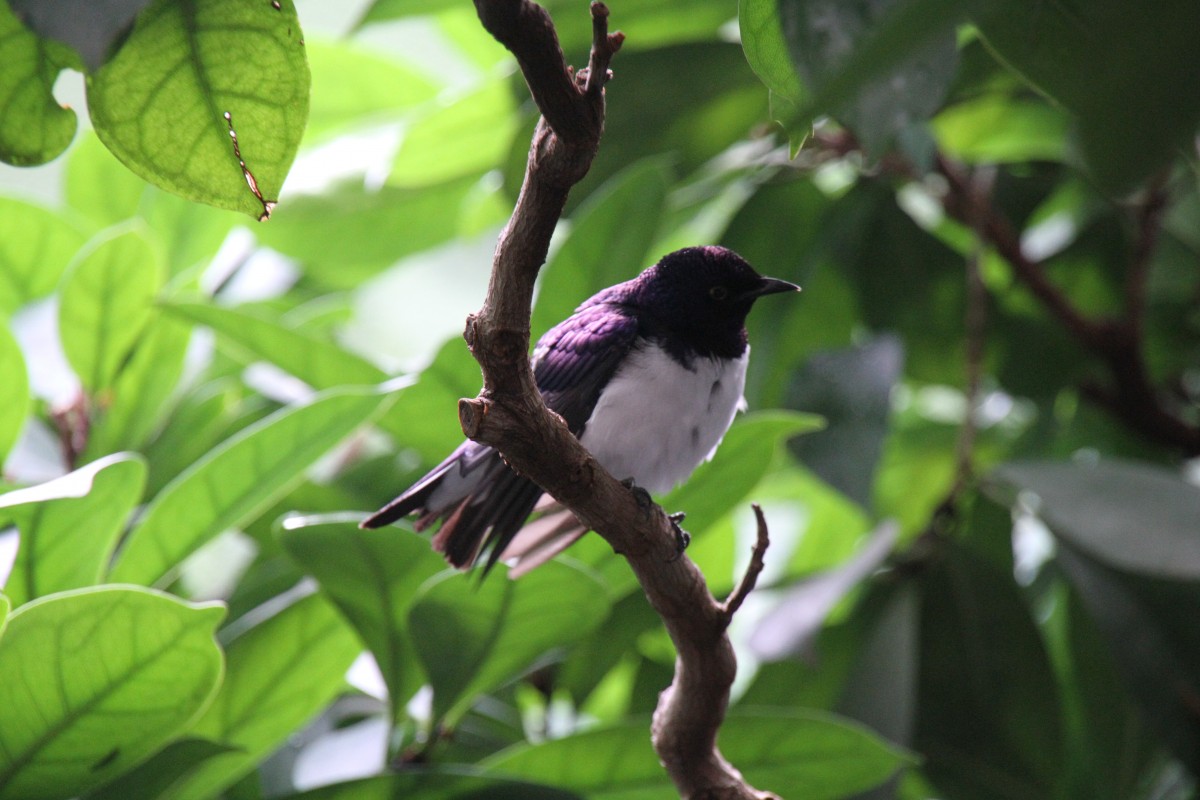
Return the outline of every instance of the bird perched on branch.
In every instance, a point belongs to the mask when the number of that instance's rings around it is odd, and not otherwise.
[[[727,248],[708,246],[682,249],[669,254],[635,278],[599,292],[537,341],[532,358],[533,374],[547,406],[564,418],[569,428],[607,471],[650,492],[664,492],[684,481],[700,463],[711,458],[738,411],[744,407],[743,392],[749,353],[745,320],[754,302],[763,295],[800,290],[792,283],[759,275],[745,260]],[[570,512],[560,507],[525,525],[535,508],[549,508],[553,502],[538,504],[543,490],[508,467],[495,449],[468,440],[419,481],[361,524],[375,529],[415,512],[418,532],[442,519],[432,544],[455,567],[465,568],[484,558],[488,570],[500,559],[518,559],[513,573],[525,572],[561,551],[586,531]]]

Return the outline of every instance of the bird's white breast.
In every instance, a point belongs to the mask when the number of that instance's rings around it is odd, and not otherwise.
[[[737,359],[695,358],[691,369],[684,367],[654,343],[632,353],[604,389],[580,439],[598,461],[618,479],[632,478],[637,485],[653,493],[666,492],[686,479],[701,462],[711,458],[738,410],[745,408],[743,395],[749,348]]]

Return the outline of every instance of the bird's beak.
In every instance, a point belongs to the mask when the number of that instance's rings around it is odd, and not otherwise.
[[[745,299],[755,299],[762,296],[771,294],[789,292],[797,292],[801,291],[801,287],[797,285],[783,280],[767,277],[763,277],[759,285],[748,291],[743,295]]]

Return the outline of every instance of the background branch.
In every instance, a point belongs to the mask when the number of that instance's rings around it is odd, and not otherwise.
[[[677,558],[673,526],[659,506],[641,507],[632,492],[599,466],[561,420],[545,408],[528,363],[530,309],[534,282],[572,185],[585,176],[600,143],[604,120],[604,86],[611,57],[621,47],[622,34],[608,34],[607,9],[600,3],[592,3],[593,45],[588,69],[573,76],[565,62],[548,13],[528,0],[474,0],[483,26],[515,55],[543,117],[533,136],[524,182],[510,223],[502,230],[493,261],[492,276],[482,310],[469,317],[464,335],[483,372],[484,388],[479,397],[460,401],[460,421],[467,437],[497,448],[512,467],[536,482],[626,557],[652,606],[660,614],[677,650],[675,681],[663,692],[654,716],[652,739],[657,753],[684,798],[770,798],[772,795],[751,788],[715,747],[737,665],[726,630],[732,609],[716,603],[698,568],[687,557]],[[751,573],[737,592],[743,596],[754,586],[753,560]],[[765,522],[760,526],[761,549],[765,549]]]
[[[1083,393],[1146,438],[1161,445],[1178,449],[1190,456],[1200,454],[1200,428],[1174,412],[1165,394],[1154,385],[1144,356],[1143,319],[1147,275],[1168,200],[1164,177],[1153,183],[1136,212],[1137,232],[1128,267],[1126,286],[1126,306],[1121,317],[1087,317],[1050,278],[1043,263],[1030,258],[1023,249],[1017,231],[988,194],[975,192],[967,168],[942,153],[936,154],[935,171],[945,179],[948,187],[942,202],[946,215],[979,231],[985,241],[1010,265],[1017,280],[1033,294],[1050,316],[1062,324],[1083,349],[1102,361],[1108,374],[1108,382],[1082,385]],[[812,137],[816,148],[840,157],[860,150],[859,143],[849,131],[822,131]],[[921,178],[909,162],[891,154],[880,161],[881,171],[913,180]]]

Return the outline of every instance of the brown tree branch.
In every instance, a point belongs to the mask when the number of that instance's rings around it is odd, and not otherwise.
[[[607,32],[607,10],[601,3],[592,3],[594,37],[589,67],[573,76],[564,59],[548,14],[529,0],[474,0],[482,25],[514,54],[543,117],[534,134],[522,188],[513,215],[498,241],[487,296],[480,312],[469,316],[464,336],[483,372],[484,388],[478,398],[459,401],[460,422],[467,437],[497,448],[512,467],[536,482],[626,557],[653,608],[660,614],[677,650],[675,681],[662,693],[651,731],[655,749],[683,798],[764,800],[773,796],[751,788],[717,750],[716,737],[726,709],[737,663],[726,631],[731,610],[714,600],[698,568],[688,559],[677,557],[673,526],[659,506],[644,507],[630,490],[601,467],[555,415],[547,410],[536,387],[528,361],[529,325],[533,285],[571,186],[585,175],[598,148],[604,120],[604,86],[611,57],[619,49],[623,36]],[[765,522],[759,534],[765,542]]]
[[[1143,351],[1143,323],[1146,278],[1168,197],[1164,185],[1156,179],[1137,214],[1138,232],[1128,270],[1126,306],[1122,317],[1094,318],[1081,313],[1047,274],[1044,264],[1028,257],[1022,247],[1018,233],[988,195],[976,196],[964,167],[939,152],[936,159],[936,170],[947,182],[947,191],[941,202],[948,216],[968,226],[980,225],[985,239],[1010,266],[1016,277],[1084,349],[1103,363],[1108,374],[1108,385],[1087,385],[1081,388],[1091,398],[1133,430],[1153,442],[1179,449],[1189,456],[1200,455],[1200,426],[1193,425],[1171,408],[1166,397],[1152,382]],[[818,148],[835,155],[845,155],[860,149],[857,141],[848,131],[820,132],[811,139]],[[881,161],[880,170],[912,180],[919,177],[910,163],[892,154]]]

